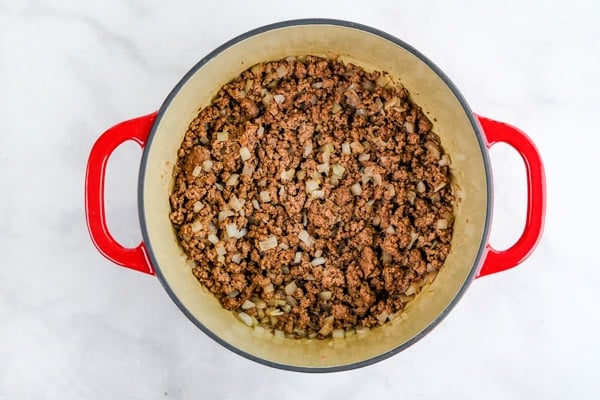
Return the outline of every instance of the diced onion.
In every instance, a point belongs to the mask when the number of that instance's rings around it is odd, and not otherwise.
[[[227,180],[226,182],[226,186],[233,186],[237,185],[239,178],[239,174],[231,174]]]
[[[269,284],[263,287],[263,292],[268,294],[269,293],[273,293],[274,291],[274,287],[272,283],[269,283]]]
[[[290,296],[294,294],[297,288],[296,282],[294,281],[292,281],[284,287],[284,291],[286,295]]]
[[[315,251],[314,256],[317,257],[321,257],[323,253],[322,249],[319,249]]]
[[[232,195],[229,202],[229,205],[233,210],[237,212],[241,210],[245,202],[237,198],[237,196],[233,195]]]
[[[202,168],[203,168],[205,172],[210,172],[211,169],[213,165],[213,162],[210,160],[204,160],[202,164]]]
[[[358,156],[358,160],[362,162],[362,161],[366,161],[370,159],[370,154],[366,153],[363,153]]]
[[[342,329],[334,329],[332,332],[332,338],[337,339],[343,339],[344,337],[344,330]]]
[[[396,231],[393,225],[389,224],[386,230],[386,233],[391,234],[395,234],[396,232]]]
[[[285,96],[284,96],[280,94],[277,94],[273,96],[273,98],[277,104],[282,104],[285,100]]]
[[[294,168],[291,168],[291,169],[284,171],[281,174],[281,179],[287,181],[289,181],[293,179],[295,175],[296,172]]]
[[[226,225],[226,230],[228,237],[233,238],[237,237],[238,231],[237,227],[235,223],[231,223]]]
[[[350,145],[348,142],[344,142],[343,144],[342,142],[342,153],[345,154],[351,154],[351,150]]]
[[[334,103],[332,107],[332,111],[334,114],[340,112],[342,108],[340,104],[336,102],[337,103]]]
[[[443,167],[441,166],[446,166],[450,164],[448,155],[444,154],[444,156],[443,154],[438,162],[438,166]]]
[[[200,176],[200,175],[202,171],[202,167],[200,166],[196,166],[192,172],[192,176],[196,177]]]
[[[202,202],[198,201],[197,201],[194,203],[193,210],[196,214],[197,213],[202,210],[205,206]]]
[[[360,183],[356,182],[358,183],[353,184],[350,189],[351,189],[352,194],[356,196],[360,195],[362,193],[362,189]]]
[[[314,191],[319,189],[319,184],[317,181],[313,180],[307,180],[305,183],[306,191],[307,193],[311,193]]]
[[[309,156],[312,153],[313,147],[311,143],[308,143],[304,145],[304,150],[303,155],[305,158]]]
[[[217,139],[216,137],[217,142],[220,142],[227,141],[229,136],[227,131],[219,131],[221,132],[217,132]]]
[[[342,178],[345,171],[345,168],[340,164],[334,164],[332,167],[332,175],[338,177],[338,178]]]
[[[231,210],[227,209],[226,210],[220,211],[218,214],[218,221],[221,222],[227,218],[234,215],[234,214]]]
[[[410,237],[411,239],[407,247],[409,249],[411,249],[414,244],[418,238],[418,234],[415,232],[410,232]]]
[[[437,192],[442,189],[446,186],[446,183],[444,182],[442,183],[441,183],[434,187],[434,192]]]
[[[245,300],[243,304],[241,306],[242,309],[247,310],[251,309],[256,307],[256,304],[253,302],[249,300]]]
[[[325,192],[322,190],[315,190],[310,193],[312,198],[319,199],[324,199],[325,197]]]
[[[264,134],[265,129],[262,125],[258,128],[257,133],[257,135],[259,138],[263,136]]]
[[[298,234],[298,238],[307,246],[309,247],[313,246],[315,241],[307,231],[303,229],[301,229]]]
[[[374,173],[372,179],[373,177],[373,182],[377,185],[381,185],[382,183],[382,178],[380,174],[378,173]]]
[[[322,88],[323,83],[321,82],[316,82],[311,85],[312,87],[313,88],[318,89]]]
[[[242,147],[241,147],[239,152],[241,157],[242,161],[246,161],[250,159],[251,158],[251,154],[248,148],[244,146]]]
[[[242,230],[238,230],[236,237],[238,239],[240,239],[245,236],[248,232],[249,231],[245,228],[240,229]]]
[[[438,229],[443,230],[448,228],[448,222],[446,219],[442,218],[440,219],[438,219],[436,223],[436,229]]]
[[[271,197],[269,192],[267,191],[261,191],[260,194],[261,201],[265,203],[271,202]]]
[[[233,255],[232,254],[231,261],[237,264],[240,264],[242,260],[242,258],[241,254],[237,253]]]
[[[279,78],[282,78],[287,75],[287,68],[283,65],[282,65],[278,67],[276,71]]]
[[[305,171],[301,170],[298,170],[296,173],[296,178],[299,180],[304,180],[304,179],[306,175]]]
[[[316,257],[311,261],[311,265],[313,266],[317,266],[320,265],[325,264],[326,261],[324,257]]]
[[[407,132],[410,133],[414,133],[415,131],[415,124],[407,121],[407,122],[404,123],[404,126]]]
[[[407,290],[406,290],[405,294],[408,296],[410,296],[416,293],[416,291],[415,286],[411,284]]]
[[[192,232],[196,233],[200,231],[202,228],[202,223],[199,221],[194,221],[196,222],[192,223],[191,228]]]
[[[219,245],[215,247],[216,252],[218,256],[223,256],[227,254],[225,247],[223,245]]]
[[[273,235],[264,240],[259,242],[259,247],[262,252],[266,251],[277,247],[277,237]]]
[[[322,164],[318,164],[317,167],[317,171],[320,173],[327,175],[329,171],[329,165],[328,163],[324,163]]]
[[[332,296],[332,292],[330,291],[321,291],[318,295],[318,296],[321,300],[325,300],[326,301],[331,300]]]
[[[300,252],[296,252],[295,255],[293,262],[295,264],[300,264],[302,259],[302,252],[298,251]]]
[[[260,208],[260,206],[257,200],[256,199],[252,199],[252,204],[254,208],[254,209],[259,210]]]
[[[239,312],[238,315],[241,321],[246,324],[246,325],[251,326],[253,325],[253,321],[252,317],[244,312]]]
[[[424,193],[426,191],[426,187],[423,181],[419,181],[416,186],[417,191],[420,193]]]

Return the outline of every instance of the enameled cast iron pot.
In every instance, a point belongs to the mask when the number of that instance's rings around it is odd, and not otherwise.
[[[208,335],[232,351],[264,364],[286,369],[311,372],[344,370],[368,365],[397,353],[419,340],[445,317],[475,278],[514,267],[530,255],[541,235],[545,210],[545,178],[541,159],[535,146],[523,132],[511,126],[475,115],[452,82],[430,61],[413,48],[386,33],[358,24],[335,20],[312,19],[282,22],[256,29],[228,42],[205,57],[187,73],[170,94],[158,112],[118,124],[104,133],[93,146],[88,162],[85,196],[87,222],[92,240],[101,253],[115,263],[157,276],[171,298],[189,319]],[[453,188],[458,197],[451,252],[435,281],[407,306],[401,317],[385,326],[373,329],[364,336],[344,339],[312,340],[279,339],[267,334],[259,334],[236,319],[232,313],[224,310],[214,296],[200,285],[192,274],[169,219],[169,195],[173,184],[172,169],[177,159],[177,152],[189,123],[201,107],[207,106],[220,87],[254,64],[290,56],[307,54],[323,56],[334,55],[370,70],[376,69],[386,71],[409,90],[413,101],[420,105],[434,123],[434,128],[451,160],[452,173],[455,179]],[[492,182],[488,148],[498,142],[507,143],[520,153],[525,163],[528,191],[526,222],[523,233],[513,246],[503,252],[492,249],[488,242],[492,210]],[[133,140],[143,148],[138,187],[138,202],[143,241],[137,248],[125,248],[115,241],[107,228],[104,205],[104,180],[106,164],[111,153],[125,140]]]

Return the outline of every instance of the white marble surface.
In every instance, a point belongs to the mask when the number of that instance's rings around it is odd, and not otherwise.
[[[91,2],[0,0],[0,399],[142,399],[387,398],[536,399],[597,398],[600,388],[600,311],[600,263],[597,256],[598,210],[598,110],[600,58],[598,16],[600,9],[593,1],[566,2],[516,1],[505,2],[387,1],[351,2],[301,1],[229,2],[112,0]],[[241,358],[212,341],[185,318],[168,297],[156,278],[117,267],[99,255],[89,240],[83,213],[83,183],[88,151],[102,132],[114,123],[155,110],[186,71],[204,55],[227,40],[254,27],[281,20],[317,16],[352,20],[382,29],[410,43],[434,61],[456,83],[476,112],[521,126],[537,143],[546,164],[548,188],[546,232],[535,254],[516,269],[476,281],[448,318],[423,340],[395,357],[366,368],[342,373],[315,375],[279,371]],[[497,191],[492,243],[505,248],[516,238],[524,219],[525,179],[519,157],[504,145],[491,150]],[[117,238],[129,246],[140,240],[136,211],[136,175],[141,151],[131,142],[116,150],[109,167],[107,190],[110,226]]]

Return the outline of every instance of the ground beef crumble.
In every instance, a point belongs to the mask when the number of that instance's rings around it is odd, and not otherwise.
[[[450,183],[449,160],[422,109],[410,101],[408,91],[394,84],[386,72],[369,72],[338,60],[307,56],[257,64],[220,89],[211,105],[199,111],[186,132],[174,170],[175,184],[171,197],[171,219],[184,252],[194,263],[192,274],[219,299],[224,308],[235,311],[245,324],[262,327],[280,336],[319,338],[348,336],[392,319],[437,274],[450,250],[453,221],[453,197]]]

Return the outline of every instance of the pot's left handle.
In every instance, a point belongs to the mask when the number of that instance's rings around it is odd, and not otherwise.
[[[115,240],[109,231],[106,219],[104,196],[105,174],[108,160],[113,151],[126,140],[133,140],[143,148],[157,114],[155,111],[154,113],[117,124],[103,133],[93,146],[88,160],[85,184],[85,211],[88,228],[92,241],[101,254],[116,264],[149,274],[154,274],[154,269],[149,259],[147,251],[143,242],[134,248],[125,248]]]

